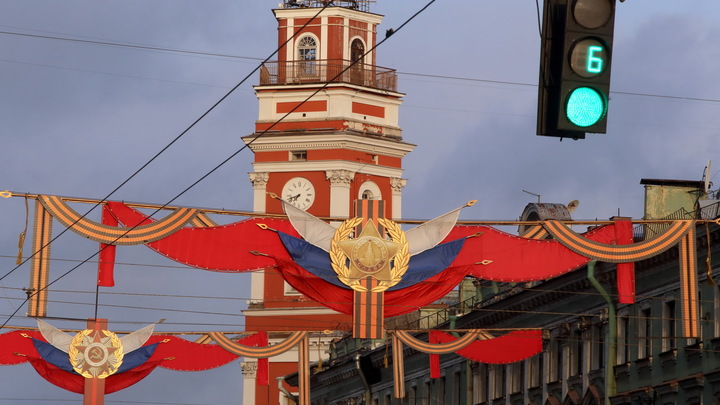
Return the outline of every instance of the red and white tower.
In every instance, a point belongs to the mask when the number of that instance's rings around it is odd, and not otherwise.
[[[398,121],[398,111],[404,94],[397,92],[397,76],[395,70],[379,67],[376,63],[376,51],[369,52],[377,42],[377,27],[383,17],[369,12],[369,0],[335,0],[318,15],[327,0],[285,0],[279,9],[273,10],[278,23],[278,44],[288,43],[278,53],[278,61],[266,63],[260,71],[260,83],[255,89],[259,102],[259,116],[254,134],[242,138],[254,152],[253,172],[249,174],[254,192],[254,210],[261,213],[283,214],[281,203],[268,195],[273,193],[316,216],[346,219],[353,215],[353,201],[360,199],[381,199],[385,201],[386,215],[395,219],[401,218],[402,190],[404,186],[402,158],[414,149],[414,145],[403,142]],[[337,313],[306,299],[287,285],[280,276],[269,271],[253,273],[249,308],[244,312],[247,330],[283,331],[298,330],[351,330],[351,316]],[[251,373],[246,374],[243,404],[279,404],[282,398],[274,378],[297,371],[297,356],[289,353],[285,357],[270,359],[270,385],[267,390],[256,389]],[[316,356],[323,351],[321,347],[310,350]],[[252,361],[242,365],[251,371]]]

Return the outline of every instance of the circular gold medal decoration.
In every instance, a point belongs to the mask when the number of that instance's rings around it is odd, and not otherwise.
[[[389,257],[388,248],[378,238],[372,237],[361,237],[353,246],[351,258],[353,263],[362,273],[373,274],[378,272],[388,263]]]
[[[76,372],[87,378],[96,378],[103,379],[117,372],[122,363],[124,357],[124,353],[121,340],[115,333],[105,330],[94,330],[89,329],[79,332],[72,340],[68,352],[71,364]]]

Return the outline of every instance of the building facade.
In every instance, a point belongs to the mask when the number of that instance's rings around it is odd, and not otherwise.
[[[712,260],[720,254],[720,227],[714,222],[698,224],[696,234],[700,327],[700,337],[692,338],[684,331],[677,246],[635,265],[636,301],[632,304],[618,304],[616,264],[594,263],[548,281],[503,285],[477,281],[476,298],[450,312],[450,320],[438,327],[453,329],[486,329],[498,335],[519,328],[541,328],[544,332],[543,352],[523,361],[509,364],[481,364],[453,354],[440,356],[441,378],[430,378],[429,355],[405,348],[405,399],[394,399],[391,350],[384,344],[377,346],[348,341],[336,344],[334,364],[314,374],[312,382],[312,404],[506,405],[665,404],[718,404],[720,399],[720,290],[715,282],[720,276],[720,267]],[[658,216],[684,212],[692,218],[703,214],[693,209],[696,198],[679,208],[674,205],[656,211]],[[648,227],[637,227],[636,242],[646,235]],[[653,181],[653,186],[673,187],[673,182]],[[702,191],[699,185],[692,191],[702,197]],[[648,199],[657,210],[657,197]],[[708,207],[705,211],[717,212],[717,207]],[[347,351],[353,344],[361,347]],[[427,335],[419,334],[420,339],[427,339]]]

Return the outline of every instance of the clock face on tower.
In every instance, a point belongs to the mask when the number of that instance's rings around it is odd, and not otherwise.
[[[289,180],[284,186],[282,190],[282,199],[286,202],[291,204],[299,209],[306,210],[313,204],[315,196],[315,192],[313,184],[308,180],[302,177],[296,177]]]

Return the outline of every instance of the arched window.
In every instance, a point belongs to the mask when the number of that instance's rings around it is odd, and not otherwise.
[[[317,60],[317,43],[315,39],[311,36],[306,35],[300,38],[298,42],[297,48],[298,54],[298,60],[305,61],[312,61]]]
[[[365,47],[363,42],[359,38],[355,38],[351,43],[350,50],[350,54],[351,62],[353,62],[352,68],[350,70],[350,82],[356,84],[365,85],[364,68],[364,61]]]
[[[301,75],[309,75],[313,76],[316,75],[317,48],[318,48],[316,39],[310,35],[305,35],[298,40],[297,47],[298,70]]]
[[[362,65],[363,61],[362,60],[364,56],[365,52],[365,47],[363,42],[358,37],[352,41],[351,46],[350,52],[351,58],[351,62],[360,61],[357,65]]]
[[[358,198],[363,199],[378,200],[382,200],[382,193],[379,186],[374,182],[368,180],[361,184],[358,194]]]

